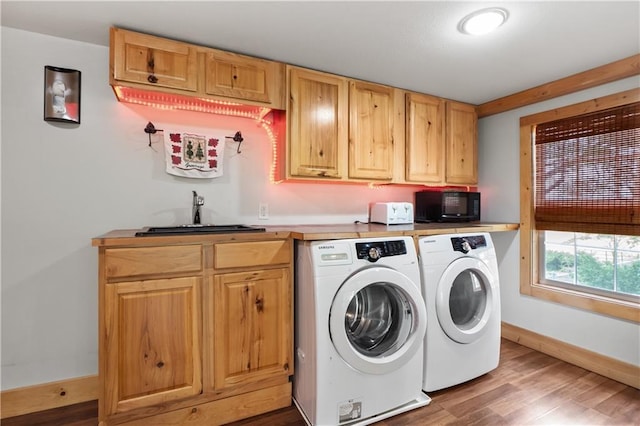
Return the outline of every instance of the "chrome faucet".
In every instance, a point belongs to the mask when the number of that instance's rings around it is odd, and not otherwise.
[[[201,224],[201,208],[204,204],[204,197],[198,195],[196,191],[192,191],[193,193],[192,219],[192,224],[197,225]]]

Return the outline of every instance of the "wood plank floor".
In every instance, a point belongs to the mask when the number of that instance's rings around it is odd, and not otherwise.
[[[633,388],[509,341],[502,339],[500,366],[496,370],[465,384],[429,394],[432,400],[430,405],[378,422],[377,426],[445,425],[640,425],[640,390]],[[97,402],[91,402],[2,420],[2,426],[88,426],[97,424]],[[233,426],[265,425],[274,426],[302,426],[306,423],[293,405],[287,408],[233,423]]]

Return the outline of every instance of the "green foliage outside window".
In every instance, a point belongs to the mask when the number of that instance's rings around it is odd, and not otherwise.
[[[617,276],[618,291],[619,291],[631,294],[640,295],[640,261],[629,264],[622,265],[618,265]]]
[[[612,261],[599,260],[592,254],[579,251],[575,254],[551,250],[546,250],[545,255],[545,262],[546,278],[562,282],[635,295],[640,295],[640,261],[618,263],[617,268],[614,273],[614,265]],[[577,271],[577,283],[575,276]]]

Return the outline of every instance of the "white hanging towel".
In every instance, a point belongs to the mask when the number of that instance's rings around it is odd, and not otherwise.
[[[216,137],[199,134],[164,130],[165,157],[166,163],[166,172],[173,175],[191,178],[214,178],[222,176],[223,172],[223,164],[225,137]]]

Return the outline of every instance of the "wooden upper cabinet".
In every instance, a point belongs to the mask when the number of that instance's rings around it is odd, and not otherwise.
[[[184,43],[144,34],[137,33],[117,28],[111,28],[111,62],[113,79],[155,86],[178,89],[193,92],[197,91],[198,53],[195,47]]]
[[[394,140],[393,136],[395,112],[394,103],[394,91],[392,87],[357,81],[349,81],[349,178],[388,181],[393,178],[394,150]]]
[[[348,81],[342,77],[294,67],[288,67],[288,112],[287,116],[288,128],[287,138],[288,142],[288,176],[293,177],[324,179],[341,179],[346,177],[348,127],[345,118],[348,112]]]
[[[476,185],[478,181],[477,176],[477,114],[475,106],[451,101],[448,100],[446,110],[446,182],[452,184],[457,184]]]
[[[259,101],[268,104],[277,104],[277,108],[282,108],[283,78],[283,64],[226,52],[209,50],[206,54],[205,90],[207,94],[223,96],[245,100]]]
[[[112,27],[110,42],[110,83],[115,86],[133,87],[137,89],[150,90],[206,99],[238,102],[244,104],[277,109],[285,109],[284,64],[229,52]]]
[[[445,142],[444,135],[445,113],[445,100],[432,96],[414,93],[406,93],[406,100],[405,176],[407,182],[426,183],[444,183],[445,165]]]
[[[396,151],[394,141],[395,136],[404,137],[399,129],[403,127],[403,105],[398,106],[399,90],[391,87],[354,80],[349,80],[343,77],[295,67],[288,67],[289,104],[288,109],[288,169],[287,178],[312,178],[318,180],[331,180],[354,181],[361,180],[390,182],[393,178]]]
[[[261,108],[286,109],[286,147],[278,146],[278,154],[286,157],[281,178],[290,179],[330,181],[467,185],[477,185],[477,114],[474,106],[415,93],[406,93],[400,89],[247,56],[111,27],[111,46],[110,50],[111,84],[156,91],[218,101],[236,102]]]

